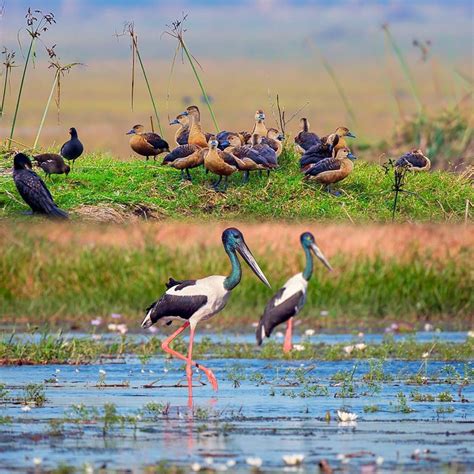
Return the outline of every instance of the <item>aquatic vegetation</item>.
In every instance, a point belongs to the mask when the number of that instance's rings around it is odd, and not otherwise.
[[[403,413],[410,413],[415,411],[413,408],[408,405],[407,398],[405,394],[401,391],[397,393],[397,403],[394,407],[396,411]]]
[[[29,384],[24,388],[23,403],[26,405],[32,405],[38,407],[43,407],[46,401],[45,390],[44,384]]]

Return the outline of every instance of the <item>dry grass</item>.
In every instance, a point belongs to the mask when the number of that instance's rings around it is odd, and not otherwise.
[[[412,256],[417,250],[429,253],[435,259],[452,258],[473,245],[474,225],[448,224],[385,224],[361,225],[334,224],[324,223],[320,224],[310,223],[291,224],[272,222],[258,224],[235,222],[218,222],[203,224],[195,222],[179,222],[147,223],[138,219],[123,225],[72,224],[68,225],[47,222],[32,226],[28,224],[16,224],[15,228],[7,226],[0,228],[0,238],[4,245],[22,228],[33,237],[45,238],[55,246],[66,247],[109,247],[128,249],[143,249],[150,243],[174,249],[181,247],[188,249],[194,246],[201,250],[214,249],[221,246],[220,236],[223,230],[232,225],[242,230],[249,245],[258,253],[277,253],[284,258],[290,258],[294,255],[299,236],[302,232],[309,230],[314,233],[320,246],[329,257],[340,255],[357,257],[362,256],[400,259]],[[93,218],[106,221],[112,219],[121,223],[129,220],[113,208],[101,208]],[[91,211],[86,205],[82,207],[84,214]]]

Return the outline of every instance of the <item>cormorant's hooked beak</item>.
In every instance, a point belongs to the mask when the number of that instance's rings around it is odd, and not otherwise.
[[[351,152],[349,153],[348,153],[347,157],[352,160],[356,160],[357,159],[355,155]]]
[[[170,124],[168,125],[173,125],[178,124],[180,123],[178,119],[177,118],[172,121],[168,123]]]
[[[267,279],[257,263],[255,259],[246,244],[243,242],[238,245],[236,249],[245,261],[250,267],[257,276],[266,286],[271,287]]]
[[[311,245],[310,246],[316,257],[324,264],[327,269],[331,271],[333,270],[329,262],[315,243],[311,243]]]
[[[134,129],[129,130],[126,134],[127,135],[135,134],[136,133]]]
[[[353,133],[349,131],[346,135],[348,137],[352,138],[356,138],[356,137]]]

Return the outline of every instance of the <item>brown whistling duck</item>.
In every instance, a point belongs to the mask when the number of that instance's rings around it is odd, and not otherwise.
[[[265,113],[261,110],[257,110],[255,114],[255,124],[251,133],[252,134],[250,135],[257,134],[263,137],[266,137],[268,131],[265,125]]]
[[[185,144],[187,145],[181,145],[176,148],[163,159],[163,165],[168,165],[176,169],[181,170],[181,179],[192,181],[192,178],[190,174],[189,169],[198,167],[204,163],[204,155],[208,148],[201,148],[196,145]]]
[[[340,148],[344,148],[347,147],[344,139],[334,133],[324,138],[324,141],[320,141],[320,143],[311,147],[304,153],[300,159],[300,167],[304,170],[308,165],[315,164],[320,161],[329,158],[336,156],[337,152]]]
[[[262,137],[262,143],[269,146],[276,152],[276,156],[279,157],[283,149],[283,145],[282,141],[284,137],[278,130],[274,128],[269,128],[266,137]]]
[[[247,146],[242,146],[241,137],[239,134],[229,133],[228,138],[229,146],[224,151],[233,155],[239,164],[241,171],[244,171],[243,184],[247,183],[249,179],[250,171],[253,171],[267,169],[265,162],[260,156],[256,150],[254,150]]]
[[[186,111],[181,114],[188,116],[190,129],[189,128],[188,144],[196,145],[202,148],[206,148],[208,145],[208,141],[206,138],[206,134],[203,132],[200,121],[200,112],[197,106],[194,105],[187,107]]]
[[[45,172],[46,176],[51,177],[52,174],[63,174],[68,175],[70,171],[70,166],[65,163],[63,158],[60,155],[52,153],[45,153],[34,156],[34,159],[40,168]]]
[[[240,169],[240,165],[232,154],[226,152],[217,148],[219,144],[215,136],[210,138],[208,145],[210,150],[206,150],[204,161],[205,168],[214,174],[218,175],[219,179],[215,182],[212,185],[215,191],[218,192],[218,187],[221,182],[223,177],[225,177],[223,192],[226,191],[228,184],[228,177],[239,169]]]
[[[189,130],[189,117],[183,114],[179,114],[174,120],[170,122],[170,125],[180,125],[175,134],[175,141],[178,146],[188,144]]]
[[[405,167],[411,171],[429,171],[431,167],[431,162],[428,157],[426,157],[420,149],[413,149],[412,151],[407,153],[403,155],[396,161],[395,166],[398,168]]]
[[[126,134],[131,135],[129,143],[133,151],[142,156],[145,156],[148,162],[150,156],[153,156],[154,161],[156,161],[156,156],[165,152],[169,152],[169,146],[167,142],[161,138],[161,136],[152,132],[144,132],[144,128],[143,125],[137,124]]]
[[[321,141],[320,137],[316,134],[314,132],[310,132],[309,129],[310,126],[307,118],[301,118],[300,122],[301,126],[301,130],[295,138],[294,140],[296,145],[296,148],[299,153],[303,154],[313,146],[318,145]]]
[[[305,178],[313,178],[316,182],[326,185],[325,190],[337,196],[340,195],[340,192],[332,192],[330,188],[331,184],[338,182],[346,178],[352,171],[354,166],[352,161],[357,158],[351,153],[349,148],[343,148],[338,151],[336,156],[332,158],[328,158],[315,164],[311,164],[305,171]]]
[[[263,137],[257,134],[253,134],[251,140],[250,148],[257,151],[260,156],[265,162],[267,169],[267,174],[269,175],[271,169],[274,169],[278,167],[278,164],[276,152],[269,146],[262,143]]]

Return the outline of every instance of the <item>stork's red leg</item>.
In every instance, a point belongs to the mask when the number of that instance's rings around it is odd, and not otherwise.
[[[190,326],[190,322],[185,322],[182,326],[165,340],[162,344],[162,349],[166,352],[177,358],[185,361],[189,364],[198,368],[203,371],[206,375],[213,388],[217,392],[218,386],[216,378],[211,370],[203,366],[195,361],[191,359],[191,355],[188,357],[170,348],[169,345],[172,341],[188,327]],[[192,353],[192,346],[194,335],[194,331],[195,330],[191,329],[190,348]]]
[[[287,325],[283,349],[286,354],[292,350],[292,334],[293,318],[291,318],[287,321]]]

